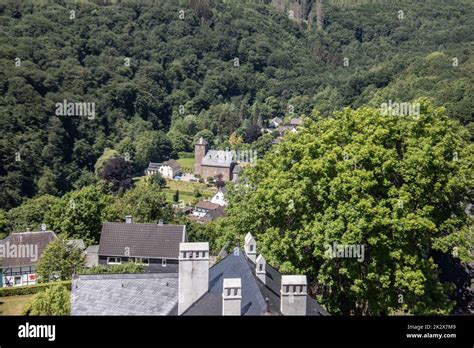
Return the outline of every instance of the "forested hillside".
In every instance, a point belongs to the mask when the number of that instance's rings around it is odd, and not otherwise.
[[[1,122],[0,157],[0,208],[7,210],[19,205],[29,197],[48,194],[57,196],[96,182],[95,165],[106,149],[112,149],[130,160],[136,172],[142,171],[149,161],[161,161],[192,150],[195,137],[204,134],[217,147],[227,147],[231,134],[242,135],[250,126],[263,125],[271,118],[289,116],[290,109],[297,116],[326,116],[344,106],[358,107],[367,104],[377,107],[389,100],[409,101],[420,96],[431,98],[436,106],[444,105],[448,116],[468,125],[472,122],[474,62],[472,56],[474,5],[470,1],[452,0],[358,2],[342,1],[325,1],[323,29],[319,30],[312,19],[307,23],[290,20],[287,13],[278,11],[267,2],[222,1],[218,0],[130,1],[104,6],[92,2],[52,1],[11,1],[0,1],[0,108]],[[64,101],[95,103],[95,117],[72,117],[56,115],[55,105]]]

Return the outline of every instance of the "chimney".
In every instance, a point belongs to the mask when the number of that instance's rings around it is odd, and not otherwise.
[[[241,302],[242,296],[241,291],[242,291],[240,278],[225,278],[223,281],[223,292],[222,296],[223,300],[222,309],[222,315],[228,315],[241,316]]]
[[[305,275],[282,275],[281,282],[280,301],[280,310],[283,315],[306,315],[307,291],[307,281]]]
[[[159,227],[160,226],[163,226],[163,219],[160,219],[158,222]]]
[[[256,243],[254,238],[250,232],[245,236],[245,252],[248,258],[254,263],[256,262]]]
[[[125,218],[125,223],[127,224],[131,224],[132,222],[132,216],[130,215],[126,215]]]
[[[256,274],[257,278],[261,280],[265,285],[266,281],[266,262],[262,255],[261,254],[257,257],[256,262]]]
[[[205,293],[208,291],[209,279],[209,243],[205,242],[206,243],[180,243],[179,266],[178,316],[184,312],[197,300]]]

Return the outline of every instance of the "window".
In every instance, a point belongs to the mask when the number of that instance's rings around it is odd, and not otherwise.
[[[140,258],[140,263],[144,265],[145,266],[149,266],[149,259],[145,258],[141,259]]]
[[[238,294],[238,290],[236,287],[234,290],[234,295],[237,296]]]
[[[254,245],[250,245],[250,251],[253,251],[254,247]]]
[[[119,257],[108,257],[107,260],[107,264],[121,264],[122,262],[121,258]]]
[[[259,264],[259,270],[262,271],[263,271],[263,264]]]
[[[165,267],[166,267],[167,263],[167,260],[166,259],[162,259],[162,266]]]
[[[14,278],[14,282],[15,286],[21,285],[21,276],[15,276]]]

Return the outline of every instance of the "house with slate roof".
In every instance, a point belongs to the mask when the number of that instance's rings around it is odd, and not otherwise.
[[[195,145],[195,175],[198,175],[205,179],[213,177],[221,176],[223,181],[228,181],[232,180],[232,171],[235,164],[232,151],[214,150],[209,150],[207,141],[201,137]]]
[[[166,224],[161,220],[156,224],[132,223],[132,216],[127,216],[124,223],[118,223],[110,222],[102,224],[102,228],[98,252],[98,264],[114,265],[129,262],[139,262],[144,264],[148,272],[175,272],[178,266],[179,252],[179,244],[187,241],[186,226]]]
[[[4,239],[0,241],[0,287],[7,287],[33,285],[37,283],[37,275],[36,271],[37,263],[47,245],[57,238],[53,231],[46,231],[46,227],[42,224],[42,231],[32,232],[15,232],[11,234]]]
[[[227,206],[227,201],[225,197],[226,192],[226,188],[225,187],[221,187],[216,194],[212,197],[210,201],[221,206]],[[235,168],[234,169],[235,171]]]
[[[150,162],[148,167],[145,171],[146,176],[150,176],[154,174],[159,173],[165,178],[172,179],[181,173],[181,167],[179,163],[175,160],[170,160],[160,163],[156,163]]]
[[[169,274],[99,275],[77,275],[73,280],[71,301],[72,315],[183,315],[187,316],[222,315],[240,316],[279,315],[323,316],[328,314],[324,308],[308,295],[308,287],[306,275],[283,275],[267,263],[262,255],[257,255],[257,247],[254,237],[249,233],[245,238],[244,250],[237,248],[210,268],[209,243],[179,243],[179,267],[176,273]]]
[[[282,118],[276,117],[272,119],[271,119],[268,124],[268,128],[273,129],[275,129],[279,127],[283,122]]]

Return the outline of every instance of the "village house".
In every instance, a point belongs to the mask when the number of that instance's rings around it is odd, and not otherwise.
[[[232,171],[235,164],[232,151],[216,150],[209,150],[207,141],[201,137],[195,145],[195,175],[199,175],[201,178],[206,179],[210,177],[216,177],[221,176],[223,181],[228,181],[232,180]]]
[[[227,202],[225,198],[226,189],[225,187],[221,187],[216,194],[212,197],[210,202],[216,204],[217,204],[220,206],[227,206]]]
[[[179,243],[187,241],[186,226],[182,225],[178,225],[164,224],[162,220],[155,224],[133,223],[131,216],[126,216],[126,223],[116,223],[110,222],[102,224],[102,229],[98,251],[97,250],[98,263],[106,265],[115,265],[130,262],[137,262],[142,263],[145,267],[147,272],[170,272],[176,269],[179,257]]]
[[[307,278],[303,275],[283,275],[267,263],[262,255],[258,255],[254,237],[249,232],[245,237],[244,251],[237,247],[210,268],[209,243],[179,243],[179,267],[175,273],[157,274],[123,274],[77,275],[73,278],[71,302],[71,315],[148,315],[243,316],[278,315],[321,316],[328,315],[325,309],[309,296]]]
[[[159,173],[165,178],[172,179],[181,173],[181,167],[179,163],[175,160],[170,160],[160,163],[156,163],[150,162],[148,167],[145,172],[146,176],[150,176],[154,174]]]
[[[297,127],[301,126],[303,124],[303,120],[300,118],[292,118],[290,121],[289,125],[296,128]]]
[[[37,283],[37,275],[36,271],[37,263],[47,245],[58,237],[53,231],[46,231],[46,227],[42,224],[42,230],[34,232],[29,231],[25,232],[14,232],[4,239],[0,241],[0,287],[7,287],[33,285]]]
[[[189,215],[188,218],[193,221],[200,223],[206,223],[214,220],[220,217],[224,216],[224,210],[223,206],[219,205],[218,203],[214,203],[210,201],[198,201],[195,206],[192,215]]]
[[[282,118],[276,117],[272,119],[271,119],[268,124],[268,128],[273,129],[275,129],[279,127],[283,122]]]

